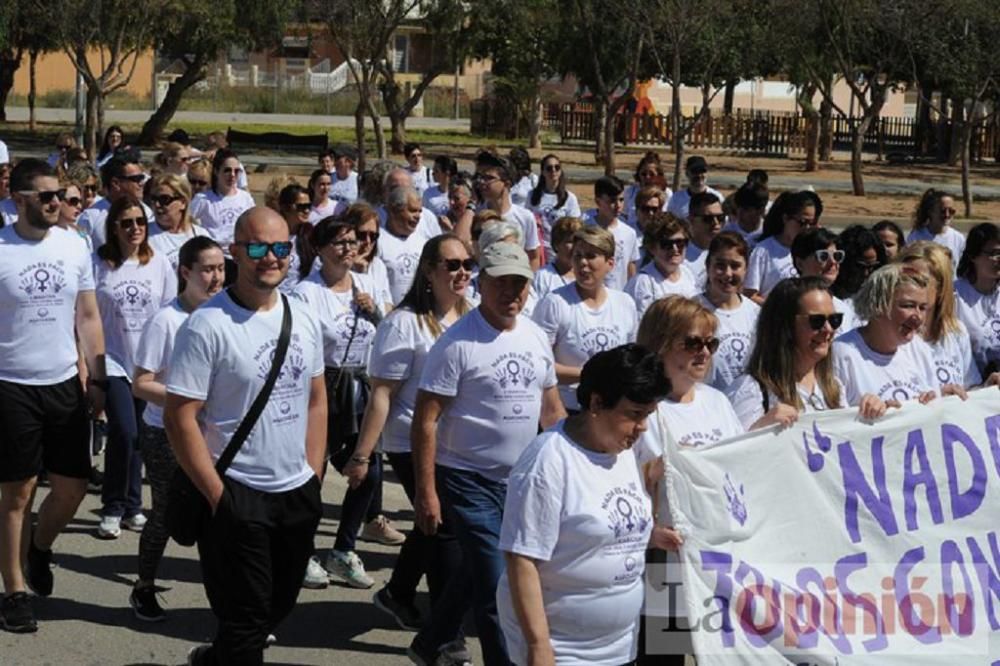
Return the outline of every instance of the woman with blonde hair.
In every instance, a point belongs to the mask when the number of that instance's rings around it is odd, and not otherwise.
[[[207,191],[212,184],[212,168],[211,163],[207,158],[203,157],[189,164],[187,176],[190,184],[193,196]]]
[[[177,271],[179,250],[187,240],[197,236],[209,236],[208,231],[195,223],[190,213],[190,206],[192,195],[191,186],[186,178],[172,173],[162,173],[152,178],[149,190],[150,194],[149,198],[156,219],[148,227],[150,247],[157,253],[163,254],[169,261],[173,269]]]
[[[932,294],[925,324],[921,331],[922,339],[929,344],[933,353],[936,378],[941,385],[955,383],[967,388],[981,383],[982,379],[973,356],[969,332],[957,316],[953,276],[953,265],[949,250],[938,243],[927,241],[917,241],[903,247],[896,258],[906,271],[913,271],[927,278]]]

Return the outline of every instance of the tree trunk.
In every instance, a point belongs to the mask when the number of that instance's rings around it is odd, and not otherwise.
[[[394,77],[383,69],[382,77],[383,81],[379,88],[385,108],[386,114],[389,118],[391,127],[391,134],[390,149],[392,154],[403,154],[405,142],[406,144],[405,115],[403,111],[403,104],[401,99],[402,91],[401,87],[396,81]]]
[[[961,100],[953,99],[951,102],[951,114],[950,137],[948,157],[947,161],[949,166],[956,166],[959,162],[961,158],[962,146],[962,139],[960,129],[963,123],[964,115],[964,104]]]
[[[726,81],[725,85],[724,94],[723,111],[724,115],[729,116],[733,114],[735,91],[736,86],[739,81],[731,79]]]
[[[6,103],[14,84],[14,76],[21,63],[22,54],[20,50],[16,51],[8,49],[0,51],[0,122],[7,120],[6,107]]]
[[[608,103],[605,97],[602,96],[599,100],[595,100],[593,111],[594,115],[595,145],[595,164],[603,164],[605,160],[607,151],[605,143],[607,139],[606,127],[608,122]]]
[[[813,102],[817,87],[813,84],[805,84],[799,91],[797,98],[797,103],[802,112],[805,123],[804,137],[805,159],[805,172],[813,172],[818,169],[817,156],[819,137],[819,114]]]
[[[156,143],[178,109],[183,96],[187,91],[200,81],[204,80],[207,74],[206,68],[208,59],[207,55],[198,54],[192,63],[187,67],[182,75],[171,83],[160,105],[144,124],[136,141],[136,145],[150,146]]]
[[[365,127],[365,118],[364,105],[360,100],[356,106],[354,115],[355,121],[355,139],[358,158],[356,164],[357,171],[362,174],[365,170],[366,154]]]
[[[964,206],[964,216],[971,219],[972,213],[972,196],[970,184],[970,146],[974,123],[974,114],[970,113],[968,118],[966,118],[962,124],[961,135],[961,180],[962,194]]]
[[[39,53],[34,49],[29,51],[29,92],[28,96],[29,116],[29,131],[36,132],[36,110],[37,88],[36,66]]]
[[[405,145],[407,142],[406,130],[405,125],[406,119],[403,114],[397,112],[395,113],[388,113],[391,126],[391,133],[390,148],[392,154],[403,154]]]
[[[929,88],[919,85],[919,93],[917,103],[917,107],[915,133],[915,142],[918,154],[923,156],[931,154],[931,140],[933,133],[931,117],[931,104],[925,98],[929,99],[933,93]]]
[[[678,191],[681,187],[681,177],[684,154],[684,144],[680,90],[681,80],[680,74],[681,70],[680,48],[675,46],[673,54],[671,88],[672,86],[671,127],[673,138],[673,148],[675,155],[675,161],[672,185],[673,191]]]
[[[832,160],[833,138],[833,103],[824,97],[821,102],[819,113],[820,124],[819,139],[819,162],[829,162]]]
[[[534,149],[542,149],[541,130],[543,118],[543,109],[541,95],[539,94],[533,97],[530,106],[530,111],[528,115],[529,141],[529,148]]]
[[[376,144],[377,157],[381,160],[387,158],[387,148],[386,141],[382,126],[381,116],[374,101],[371,86],[371,71],[364,75],[365,82],[361,88],[362,99],[369,116],[371,120]]]
[[[95,150],[99,149],[105,130],[106,99],[104,91],[100,90],[98,94],[97,102],[96,125],[96,134],[98,141],[95,145]]]
[[[86,84],[86,108],[84,134],[84,147],[90,159],[95,159],[98,146],[98,119],[101,94],[96,81],[88,81]]]
[[[862,172],[863,164],[862,156],[865,136],[875,117],[878,109],[869,109],[858,123],[852,126],[851,174],[852,188],[854,196],[865,196],[865,192]]]

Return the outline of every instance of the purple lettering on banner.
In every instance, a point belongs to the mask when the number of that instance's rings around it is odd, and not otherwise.
[[[948,478],[948,483],[951,501],[952,517],[956,520],[969,515],[977,510],[982,504],[986,490],[986,473],[984,460],[976,444],[969,435],[956,425],[946,423],[941,425],[941,431]],[[974,471],[970,487],[964,491],[960,491],[958,487],[959,482],[955,459],[955,442],[962,444],[970,460]]]
[[[871,445],[874,481],[878,496],[869,484],[855,456],[850,442],[841,442],[837,447],[842,474],[845,495],[844,504],[845,523],[847,531],[853,543],[858,543],[861,539],[858,522],[858,501],[859,497],[876,520],[886,536],[893,536],[899,532],[889,493],[886,486],[886,474],[883,450],[884,437],[878,436],[872,439]]]
[[[1000,478],[1000,415],[995,415],[985,419],[984,425],[988,438],[996,472]]]
[[[924,485],[926,501],[934,524],[940,524],[944,521],[938,486],[928,460],[925,443],[922,430],[918,429],[909,432],[907,436],[907,442],[904,455],[904,481],[903,485],[904,505],[904,512],[907,529],[911,531],[918,529],[917,512],[917,502],[914,494],[917,486]],[[919,469],[914,471],[914,461]]]
[[[941,610],[941,614],[945,616],[951,628],[960,636],[969,636],[975,631],[975,599],[970,578],[967,571],[962,553],[955,542],[951,540],[945,540],[941,546],[942,587],[944,606]],[[958,595],[955,594],[952,571],[957,566],[963,580],[964,591]],[[942,617],[939,622],[939,626],[945,624]]]
[[[987,559],[986,555],[973,537],[967,537],[966,542],[969,548],[982,592],[990,626],[993,631],[1000,631],[1000,620],[997,616],[997,601],[1000,601],[1000,545],[995,532],[990,532],[987,537],[992,557],[992,565]]]
[[[756,647],[765,647],[775,638],[783,633],[780,595],[781,585],[776,582],[768,583],[761,572],[745,562],[741,561],[734,574],[734,578],[743,588],[738,598],[736,609],[742,628],[749,642]],[[757,623],[754,610],[762,607],[766,616],[761,624]],[[744,579],[752,575],[753,581],[748,584]]]
[[[932,624],[935,620],[935,602],[925,594],[918,591],[925,578],[914,577],[914,587],[911,591],[909,574],[919,561],[925,560],[924,547],[917,547],[906,552],[897,564],[894,573],[894,591],[900,619],[907,632],[923,644],[939,643],[942,639],[940,631]],[[920,613],[915,618],[915,613]]]
[[[888,641],[885,620],[872,599],[862,594],[855,593],[848,583],[848,579],[852,573],[867,568],[867,554],[862,552],[849,555],[841,558],[835,563],[834,570],[838,588],[843,599],[845,608],[849,605],[862,611],[862,626],[869,626],[863,621],[866,614],[871,616],[875,629],[875,636],[861,643],[868,652],[877,652],[888,648]]]
[[[823,598],[824,616],[828,613],[829,617],[816,618],[819,628],[841,654],[852,654],[853,650],[851,644],[844,631],[841,614],[837,598],[826,588],[824,579],[818,570],[813,567],[804,567],[797,572],[796,583],[806,594],[815,599]],[[810,584],[817,589],[816,593],[809,592]]]
[[[722,619],[720,628],[721,634],[721,642],[724,647],[733,647],[735,643],[730,614],[730,601],[733,596],[733,582],[730,576],[732,569],[732,556],[725,553],[700,550],[702,570],[716,572],[716,581],[713,593],[714,599],[718,604]]]

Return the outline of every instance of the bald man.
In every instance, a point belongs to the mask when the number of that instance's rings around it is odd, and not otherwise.
[[[235,283],[197,309],[179,330],[170,362],[164,423],[178,463],[211,506],[211,514],[200,527],[198,547],[206,593],[219,625],[214,643],[192,648],[188,664],[262,664],[266,637],[294,606],[313,547],[313,537],[321,514],[320,473],[324,460],[327,416],[321,329],[312,314],[297,300],[286,300],[276,289],[287,273],[291,248],[286,222],[271,209],[256,207],[244,212],[237,221],[230,251],[239,271]],[[263,410],[229,468],[220,476],[214,466],[266,382],[287,307],[292,317],[291,339],[281,371]]]

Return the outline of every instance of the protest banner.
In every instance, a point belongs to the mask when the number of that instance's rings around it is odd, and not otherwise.
[[[972,392],[967,402],[953,397],[922,405],[913,402],[875,422],[862,422],[855,408],[805,415],[792,428],[763,430],[707,447],[687,448],[666,441],[667,477],[663,486],[673,524],[685,538],[681,559],[682,599],[699,665],[728,664],[1000,664],[1000,465],[1000,393],[994,388]]]

